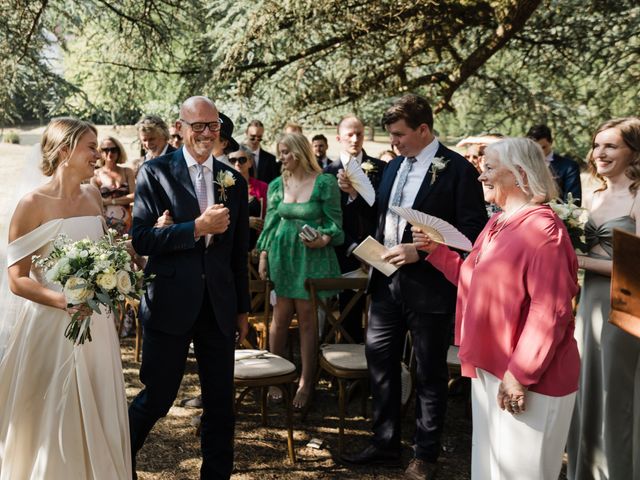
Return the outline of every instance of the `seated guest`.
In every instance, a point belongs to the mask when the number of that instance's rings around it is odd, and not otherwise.
[[[146,161],[172,152],[176,150],[169,142],[170,136],[168,127],[164,120],[156,115],[144,115],[136,125],[138,136],[144,155],[133,162],[133,170],[136,175],[141,165]]]
[[[318,163],[322,169],[326,168],[331,162],[331,159],[327,157],[326,153],[328,149],[328,141],[326,137],[322,134],[316,134],[312,139],[312,146],[314,154]]]
[[[394,151],[390,150],[386,150],[382,152],[381,152],[379,156],[379,159],[384,162],[387,163],[397,157],[397,156]]]
[[[248,183],[248,200],[249,218],[250,234],[249,249],[250,251],[254,249],[259,235],[262,230],[267,207],[267,196],[268,184],[250,176],[249,172],[253,165],[253,156],[249,148],[243,145],[236,151],[229,154],[229,161]]]
[[[299,326],[302,369],[300,380],[293,402],[294,408],[303,409],[308,405],[313,389],[317,354],[316,347],[317,331],[314,327],[312,304],[303,283],[308,278],[329,278],[339,276],[340,271],[334,248],[343,242],[342,217],[340,206],[340,191],[333,175],[323,174],[312,152],[310,143],[302,134],[285,134],[279,141],[277,149],[284,173],[271,183],[268,190],[268,208],[263,231],[259,238],[257,248],[260,252],[259,274],[264,280],[268,277],[272,280],[277,299],[273,312],[273,319],[270,330],[270,350],[277,355],[283,355],[288,331],[293,316],[296,312]],[[301,229],[306,224],[316,230],[318,234],[314,240],[300,238]],[[272,388],[269,395],[273,400],[280,398],[278,389]],[[336,292],[327,292],[328,297]]]
[[[486,201],[496,203],[503,211],[493,216],[478,237],[464,261],[457,252],[437,243],[414,226],[414,242],[418,249],[429,252],[425,260],[442,272],[448,280],[458,287],[455,333],[463,375],[472,378],[473,431],[471,477],[475,480],[507,479],[530,480],[556,480],[561,470],[563,453],[576,394],[580,361],[574,334],[572,299],[577,292],[577,260],[566,228],[548,205],[542,205],[556,196],[556,186],[546,165],[541,148],[529,139],[511,138],[486,146],[484,171],[480,176]]]
[[[579,205],[582,198],[581,184],[580,179],[580,169],[578,163],[568,157],[564,157],[558,154],[553,151],[553,139],[551,131],[547,125],[533,125],[527,133],[527,137],[532,139],[538,143],[541,147],[545,156],[545,160],[550,169],[559,188],[561,200],[566,201],[570,192]]]
[[[104,216],[108,227],[114,229],[121,235],[128,233],[131,226],[131,204],[134,200],[135,184],[135,178],[133,170],[122,165],[127,162],[127,155],[122,145],[116,138],[108,136],[101,143],[99,149],[101,156],[102,166],[96,170],[91,182],[100,190],[104,209]]]

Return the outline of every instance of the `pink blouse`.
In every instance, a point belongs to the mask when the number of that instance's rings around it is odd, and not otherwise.
[[[253,177],[249,177],[249,187],[248,191],[249,195],[253,196],[261,201],[262,209],[262,218],[265,218],[267,207],[267,198],[268,184],[264,182]]]
[[[496,224],[499,214],[493,216],[480,234],[467,258],[463,261],[458,254],[441,245],[425,259],[444,273],[447,279],[458,286],[456,314],[455,343],[460,346],[459,354],[463,376],[476,377],[476,367],[485,370],[502,379],[507,370],[532,391],[551,396],[564,396],[577,390],[580,360],[574,333],[574,319],[572,311],[572,299],[577,293],[577,259],[565,226],[548,206],[538,206],[516,213],[501,230]]]

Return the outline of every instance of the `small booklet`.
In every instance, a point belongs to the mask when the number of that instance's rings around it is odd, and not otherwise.
[[[398,267],[381,259],[382,256],[388,252],[387,248],[372,237],[370,235],[353,250],[353,254],[357,256],[359,259],[375,268],[387,276],[391,276],[394,272],[398,270]]]

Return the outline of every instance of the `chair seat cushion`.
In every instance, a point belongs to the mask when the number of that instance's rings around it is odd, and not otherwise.
[[[236,350],[235,370],[234,377],[238,379],[253,379],[279,376],[288,374],[295,371],[295,365],[286,359],[262,350],[256,350],[244,349],[242,350]]]
[[[462,364],[461,363],[458,357],[459,347],[454,345],[450,345],[447,354],[447,363],[450,365],[456,365],[460,366]]]
[[[321,352],[324,359],[330,364],[337,368],[349,370],[367,370],[367,363],[365,355],[365,346],[361,344],[326,344],[321,346]]]

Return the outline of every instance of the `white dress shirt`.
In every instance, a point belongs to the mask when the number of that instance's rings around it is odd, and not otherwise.
[[[416,161],[413,165],[403,189],[401,207],[412,207],[415,201],[418,192],[422,184],[440,145],[438,139],[434,138],[435,139],[416,155]],[[390,218],[392,214],[388,208],[386,215],[384,236],[385,238],[389,235],[393,235],[393,227],[394,223]],[[401,240],[407,221],[400,217],[398,224],[397,238]],[[391,202],[394,197],[397,186],[396,182],[398,177],[397,174],[389,198]]]
[[[352,160],[352,159],[356,161],[358,165],[361,165],[363,157],[363,152],[362,149],[356,157],[352,157],[349,153],[342,151],[340,153],[340,160],[345,170],[348,163],[348,162]]]
[[[211,154],[203,164],[203,173],[205,180],[207,195],[207,206],[212,206],[215,202],[213,176],[213,158]],[[190,154],[186,148],[183,147],[183,152],[191,180],[195,191],[197,190],[196,183],[197,173],[197,169],[196,165],[198,164],[194,157]],[[211,239],[212,235],[206,235],[206,244],[208,245]]]

